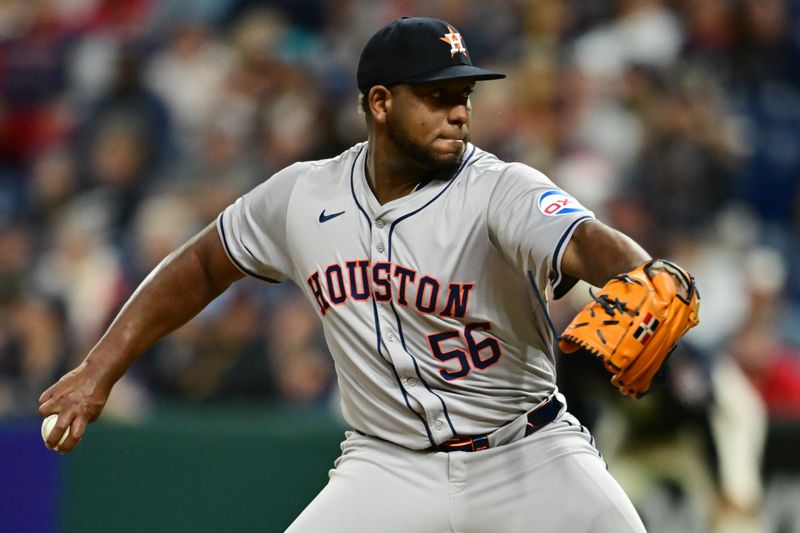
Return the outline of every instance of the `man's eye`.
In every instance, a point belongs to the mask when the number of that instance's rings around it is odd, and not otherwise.
[[[430,96],[435,99],[440,99],[442,94],[441,91],[434,91],[430,93]]]

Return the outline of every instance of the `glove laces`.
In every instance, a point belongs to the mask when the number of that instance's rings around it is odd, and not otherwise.
[[[627,308],[626,304],[616,297],[612,300],[608,295],[604,294],[597,296],[590,289],[589,292],[593,300],[598,303],[609,316],[614,317],[617,311],[621,315],[626,313],[632,315],[637,315],[638,312]]]

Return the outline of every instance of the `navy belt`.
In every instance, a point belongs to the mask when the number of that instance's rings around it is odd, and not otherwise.
[[[527,423],[523,438],[529,436],[550,423],[555,420],[561,410],[563,405],[557,397],[553,396],[546,402],[527,413]],[[458,436],[428,449],[431,451],[440,451],[445,452],[462,451],[471,452],[483,450],[490,448],[489,434],[474,436]]]

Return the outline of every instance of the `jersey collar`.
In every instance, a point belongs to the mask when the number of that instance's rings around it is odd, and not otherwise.
[[[357,155],[357,159],[353,168],[353,192],[359,205],[372,217],[383,217],[388,214],[393,218],[398,218],[424,207],[442,194],[460,178],[465,167],[470,164],[475,155],[476,147],[470,143],[466,145],[462,162],[455,174],[450,180],[431,180],[416,190],[404,196],[381,205],[375,196],[367,181],[366,172],[366,164],[369,147],[368,143],[364,143],[362,148]]]

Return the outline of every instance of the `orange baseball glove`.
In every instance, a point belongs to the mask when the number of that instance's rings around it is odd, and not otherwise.
[[[560,336],[559,346],[564,353],[571,353],[582,348],[601,358],[607,370],[613,374],[611,381],[622,393],[638,398],[647,392],[654,377],[680,337],[699,323],[699,297],[693,277],[680,267],[666,260],[650,260],[631,271],[612,278],[596,296],[590,292],[593,299],[575,317]]]

